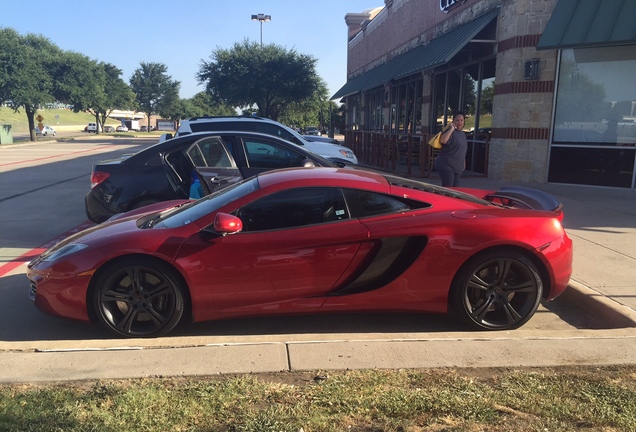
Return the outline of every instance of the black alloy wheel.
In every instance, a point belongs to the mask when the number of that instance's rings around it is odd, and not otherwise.
[[[454,308],[470,326],[477,329],[486,330],[508,330],[518,328],[524,324],[533,316],[539,305],[543,292],[543,283],[539,271],[534,263],[521,253],[510,250],[499,250],[476,256],[467,262],[460,271],[453,287],[451,301]]]
[[[99,321],[109,329],[120,335],[128,337],[155,337],[167,334],[177,325],[184,313],[183,288],[179,278],[170,266],[157,260],[140,258],[123,262],[116,263],[103,271],[96,281],[93,299],[94,308]]]

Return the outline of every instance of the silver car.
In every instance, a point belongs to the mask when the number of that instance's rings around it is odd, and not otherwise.
[[[35,127],[35,131],[37,136],[55,136],[56,134],[56,130],[49,126],[44,126],[42,130],[37,127]]]

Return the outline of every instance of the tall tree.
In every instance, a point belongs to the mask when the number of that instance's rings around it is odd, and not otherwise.
[[[102,77],[102,91],[100,93],[100,98],[96,99],[94,106],[91,107],[87,110],[96,116],[97,121],[103,127],[107,118],[109,117],[113,110],[117,109],[128,110],[136,108],[136,103],[135,94],[127,83],[121,77],[123,72],[114,65],[107,63],[100,63],[98,67],[100,71],[99,76]]]
[[[54,82],[53,89],[53,94],[56,100],[73,106],[73,112],[88,111],[106,97],[106,90],[104,87],[104,74],[97,62],[82,54],[66,51],[61,54],[50,70]],[[99,122],[99,118],[95,114],[96,122]]]
[[[150,118],[153,113],[158,113],[162,110],[167,111],[171,111],[174,104],[178,102],[178,96],[180,85],[179,81],[174,81],[167,73],[167,68],[164,64],[158,63],[150,63],[140,62],[140,68],[136,69],[130,79],[130,85],[133,91],[136,95],[136,100],[140,111],[145,112],[150,125]]]
[[[162,118],[171,120],[175,126],[175,130],[177,130],[181,119],[199,116],[200,112],[192,103],[190,99],[177,99],[169,105],[163,105],[160,113]]]
[[[205,92],[200,92],[190,99],[191,102],[198,112],[196,115],[200,116],[204,115],[221,116],[227,116],[236,115],[236,110],[222,101],[216,100],[209,94]]]
[[[35,115],[39,107],[54,101],[53,90],[53,80],[49,71],[62,51],[48,39],[39,35],[29,34],[22,36],[10,28],[0,28],[0,101],[5,102],[16,112],[23,108],[28,120],[31,140],[35,140]]]
[[[313,126],[317,126],[321,124],[321,120],[328,119],[329,106],[327,85],[320,77],[318,87],[312,96],[301,101],[288,104],[281,115],[278,120],[283,123],[300,127]]]
[[[292,49],[288,51],[283,47],[273,44],[262,46],[255,42],[245,41],[236,44],[230,49],[218,49],[213,52],[209,61],[202,61],[197,76],[200,83],[205,83],[207,92],[216,100],[220,100],[231,106],[242,108],[257,107],[259,115],[277,120],[288,104],[305,100],[312,97],[320,84],[320,80],[316,71],[316,59],[311,56],[301,54]]]

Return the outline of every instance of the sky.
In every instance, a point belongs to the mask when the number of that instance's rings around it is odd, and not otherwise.
[[[209,61],[213,52],[218,48],[229,49],[236,43],[246,39],[261,43],[261,23],[251,20],[251,15],[262,14],[271,15],[271,21],[262,23],[262,44],[273,43],[302,54],[310,55],[317,60],[317,72],[327,84],[330,97],[346,83],[347,29],[344,17],[348,13],[357,13],[384,5],[384,0],[183,0],[179,1],[157,0],[111,0],[107,1],[87,0],[19,0],[0,0],[0,27],[12,28],[22,35],[31,33],[45,36],[61,49],[81,53],[99,62],[111,63],[122,70],[122,79],[127,83],[141,62],[165,64],[169,77],[181,83],[180,98],[190,98],[205,88],[198,84],[196,76],[202,61]]]

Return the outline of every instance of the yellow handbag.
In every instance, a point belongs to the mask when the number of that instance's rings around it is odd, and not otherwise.
[[[428,144],[435,149],[441,149],[442,145],[440,139],[442,134],[448,130],[451,126],[450,122],[447,126],[446,126],[439,132],[428,141]]]

